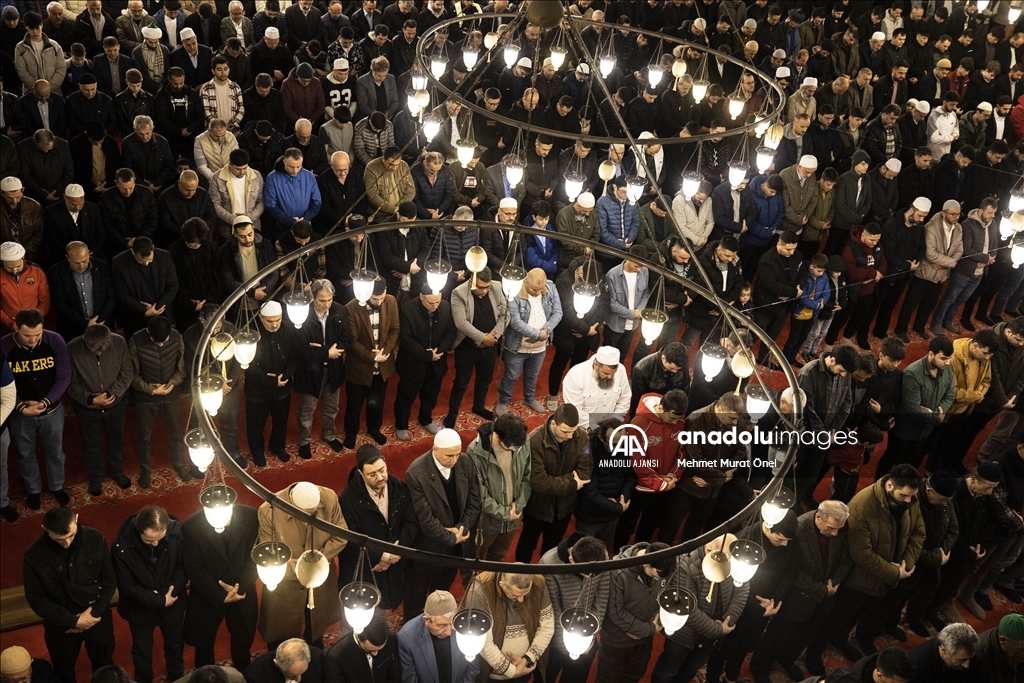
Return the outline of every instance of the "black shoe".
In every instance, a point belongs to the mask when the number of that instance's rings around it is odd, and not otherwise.
[[[282,462],[287,462],[290,460],[290,456],[285,449],[272,449],[272,453]]]
[[[151,488],[151,474],[143,472],[139,476],[137,482],[140,488],[147,489]]]
[[[298,446],[298,457],[305,460],[309,460],[312,456],[311,451],[311,446],[308,444]]]
[[[387,444],[387,437],[378,431],[376,432],[371,432],[369,433],[371,437],[378,445],[383,445]]]
[[[267,460],[263,454],[257,455],[252,453],[253,464],[259,467],[267,467]]]
[[[245,458],[240,455],[233,455],[232,459],[241,469],[246,470],[249,464]]]
[[[900,333],[896,333],[896,337],[900,339],[904,344],[910,344],[910,338],[908,332],[904,332]]]
[[[51,491],[51,493],[55,499],[59,506],[64,507],[70,502],[70,496],[62,489],[60,489],[55,491]]]
[[[494,420],[494,412],[483,407],[475,407],[472,409],[472,413],[485,419],[486,420]]]
[[[940,631],[949,624],[942,615],[936,612],[927,616],[926,619],[933,627],[936,631]]]
[[[457,420],[457,416],[453,414],[448,414],[443,420],[443,426],[446,428],[454,428]]]
[[[188,469],[184,467],[174,467],[177,475],[183,484],[184,483],[190,481],[192,477]]]
[[[871,346],[869,341],[866,335],[862,336],[858,335],[857,342],[858,346],[864,350],[871,351]]]
[[[205,479],[205,473],[199,470],[198,466],[191,465],[189,469],[189,473],[191,478],[199,480]]]
[[[19,514],[12,506],[8,505],[0,508],[0,518],[10,523],[16,522],[19,517]]]
[[[793,681],[802,681],[806,679],[803,671],[799,665],[794,663],[787,665],[783,665],[784,670]]]
[[[1017,605],[1021,604],[1022,600],[1022,596],[1012,587],[1007,587],[994,584],[994,588],[998,591],[1008,600],[1014,604]]]
[[[927,341],[931,339],[931,338],[935,336],[931,331],[925,328],[926,329],[915,329],[914,332],[924,340]]]
[[[990,327],[995,325],[997,323],[993,319],[986,314],[979,314],[975,316],[975,319],[985,325]]]
[[[102,496],[103,492],[102,485],[98,485],[94,486],[89,486],[88,492],[91,496],[98,497]]]
[[[823,659],[824,654],[822,650],[813,650],[808,648],[805,653],[805,664],[810,674],[818,676],[824,676],[826,672]]]
[[[975,332],[976,328],[975,327],[969,318],[962,318],[959,322],[960,327],[964,330],[968,332]]]
[[[37,511],[41,509],[41,493],[30,493],[27,497],[27,507],[33,510]]]
[[[881,331],[877,329],[872,330],[871,334],[882,341],[886,338],[887,334],[885,331]]]
[[[342,442],[336,438],[326,441],[326,442],[332,450],[332,451],[336,453],[341,451],[345,448]]]
[[[852,662],[858,662],[863,656],[859,650],[847,641],[839,644],[834,644],[835,649],[841,653],[843,657]]]
[[[923,620],[908,620],[908,625],[913,633],[923,638],[930,638],[931,635]]]
[[[356,442],[356,434],[346,435],[343,444],[344,448],[350,450],[355,448]]]
[[[129,478],[122,474],[115,477],[114,478],[115,483],[123,490],[127,490],[132,486],[132,482]]]
[[[983,609],[988,612],[993,610],[993,605],[990,597],[987,593],[983,594],[979,592],[975,592],[973,596],[976,603]]]
[[[884,634],[889,636],[893,638],[897,641],[902,643],[907,641],[907,635],[905,631],[898,626],[893,626],[884,630]]]
[[[862,638],[859,634],[855,634],[855,639],[861,652],[866,656],[877,652],[877,648],[874,643],[874,638]],[[858,658],[853,661],[857,661],[859,657]]]

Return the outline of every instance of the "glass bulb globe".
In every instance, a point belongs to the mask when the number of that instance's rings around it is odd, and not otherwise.
[[[199,381],[200,389],[200,398],[203,409],[212,417],[216,415],[223,401],[223,391],[224,381],[222,377],[214,374],[202,376]]]
[[[421,110],[420,106],[416,99],[414,92],[411,92],[407,95],[406,104],[412,118],[418,117]]]
[[[989,0],[976,0],[976,4],[979,11],[984,11],[988,8],[989,4]]]
[[[485,644],[487,635],[492,628],[493,620],[487,612],[479,609],[466,608],[457,612],[452,620],[452,627],[455,633],[456,644],[468,661],[473,661],[482,650]]]
[[[685,59],[676,59],[672,65],[672,76],[677,79],[681,77],[686,74],[687,70],[687,65]]]
[[[725,348],[718,344],[708,342],[703,345],[700,350],[702,356],[701,369],[707,382],[710,382],[713,378],[717,376],[724,366],[725,362],[728,357],[728,353]]]
[[[201,429],[194,428],[185,434],[184,440],[189,452],[190,459],[195,467],[201,472],[205,472],[213,461],[215,456],[213,446],[209,439],[207,439]]]
[[[441,55],[435,55],[431,58],[430,65],[431,74],[437,79],[440,79],[444,74],[446,70],[448,62],[447,58]]]
[[[308,317],[311,303],[312,303],[312,294],[303,290],[295,290],[285,295],[282,299],[287,311],[288,318],[293,324],[296,329],[299,329]]]
[[[353,282],[353,294],[361,306],[365,306],[367,302],[373,293],[374,285],[379,275],[373,270],[362,268],[351,271],[350,276]]]
[[[774,161],[774,150],[766,146],[762,146],[757,148],[755,164],[759,174],[764,174]]]
[[[428,142],[433,140],[439,131],[443,122],[440,116],[434,113],[430,113],[423,118],[423,133]]]
[[[468,70],[472,70],[477,63],[479,56],[479,50],[475,47],[465,47],[463,50],[463,62]]]
[[[427,76],[422,73],[414,73],[411,77],[411,85],[413,90],[416,91],[425,90],[427,86],[428,82]]]
[[[749,540],[744,539],[735,541],[730,545],[731,565],[731,573],[735,586],[739,587],[751,580],[757,571],[758,567],[765,561],[764,549],[759,545]]]
[[[258,575],[267,590],[273,591],[285,577],[292,554],[290,549],[286,544],[274,541],[256,545],[251,552],[251,556],[256,566]]]
[[[661,590],[657,597],[659,609],[660,620],[666,635],[672,635],[686,624],[689,615],[697,608],[696,598],[690,591],[683,588],[668,586]]]
[[[1018,212],[1024,209],[1024,190],[1018,190],[1011,192],[1008,207],[1009,211],[1014,212]]]
[[[505,265],[500,270],[499,275],[502,281],[502,287],[504,295],[510,300],[519,295],[522,290],[523,282],[526,277],[526,272],[523,268],[513,265]]]
[[[746,174],[749,168],[747,164],[739,163],[730,163],[728,169],[728,183],[734,188],[738,187],[746,178]]]
[[[615,59],[609,56],[604,56],[599,61],[599,70],[603,78],[607,78],[613,70],[615,66]]]
[[[777,149],[784,135],[784,128],[781,124],[775,123],[768,127],[765,133],[763,141],[764,145],[774,151]]]
[[[647,183],[645,179],[637,175],[631,175],[626,177],[627,189],[627,198],[630,203],[635,205],[643,195],[644,191],[647,187]]]
[[[685,172],[683,176],[682,193],[684,198],[688,201],[692,199],[694,195],[698,192],[703,178],[701,174],[693,172]]]
[[[487,50],[491,49],[495,46],[497,42],[499,37],[496,32],[488,32],[484,37],[484,45]]]
[[[474,156],[476,148],[476,144],[474,140],[470,138],[461,138],[456,144],[456,154],[459,162],[465,167],[471,162]]]
[[[565,181],[565,188],[566,194],[570,202],[574,202],[582,192],[584,184],[586,181],[586,176],[581,173],[574,171],[567,171],[564,177]]]
[[[560,70],[565,61],[568,51],[563,48],[555,47],[551,49],[550,57],[552,64],[556,71]]]
[[[761,510],[761,516],[766,525],[770,528],[784,519],[788,510],[795,503],[795,498],[792,492],[785,487],[780,487],[778,491],[763,504]]]
[[[467,268],[473,273],[479,273],[487,264],[487,254],[484,248],[478,245],[475,245],[467,251],[464,261]]]
[[[1024,245],[1020,244],[1014,244],[1011,248],[1011,260],[1013,268],[1017,268],[1022,264],[1024,264]]]
[[[560,616],[559,620],[562,627],[563,642],[571,659],[576,660],[590,649],[599,626],[598,618],[591,611],[580,608],[572,608],[564,611]]]
[[[231,520],[233,512],[233,506],[237,498],[236,492],[230,487],[223,484],[218,484],[205,488],[201,493],[199,498],[205,517],[216,533],[222,533]]]
[[[235,359],[243,369],[247,368],[254,359],[257,349],[257,345],[261,337],[260,333],[254,328],[243,328],[245,329],[235,331],[234,336],[235,341],[234,354]]]
[[[753,373],[753,364],[749,355],[745,350],[739,350],[732,358],[730,362],[730,368],[733,374],[738,378],[749,378]]]
[[[519,55],[519,46],[512,44],[508,44],[503,49],[503,58],[507,68],[512,69],[517,63]]]
[[[504,167],[506,178],[511,188],[515,188],[522,180],[525,169],[525,164],[518,156],[510,154],[506,156],[502,163]]]
[[[607,182],[611,180],[615,177],[616,166],[614,162],[606,159],[599,164],[598,172],[599,178],[603,181]]]
[[[752,385],[747,388],[746,410],[752,422],[756,424],[760,418],[764,417],[771,407],[771,402],[768,394],[762,385]]]
[[[443,290],[447,283],[449,274],[453,269],[451,263],[443,259],[433,259],[425,261],[423,268],[426,274],[427,283],[434,295],[438,294]]]
[[[1016,24],[1020,17],[1022,12],[1022,7],[1017,7],[1011,6],[1008,11],[1008,17],[1009,25],[1013,25]]]
[[[375,607],[379,604],[381,597],[380,591],[371,583],[361,582],[347,584],[341,591],[339,597],[342,604],[345,620],[352,628],[355,634],[360,634],[373,618]]]
[[[661,67],[651,66],[648,70],[648,82],[653,88],[659,85],[665,72]]]
[[[711,83],[705,79],[700,79],[693,82],[691,92],[695,101],[699,103],[703,100],[707,93]]]
[[[425,89],[417,89],[414,93],[415,99],[420,111],[429,106],[431,98],[429,92]]]
[[[573,297],[573,304],[578,318],[582,319],[593,307],[600,292],[597,286],[584,281],[577,281],[572,285]]]
[[[738,97],[730,96],[728,103],[728,108],[731,119],[736,120],[742,112],[746,103],[745,101]]]
[[[646,343],[650,346],[658,339],[664,327],[664,325],[668,320],[668,316],[666,312],[658,309],[649,308],[641,311],[641,333]]]

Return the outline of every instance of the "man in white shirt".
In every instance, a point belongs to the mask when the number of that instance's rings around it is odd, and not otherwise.
[[[598,349],[594,358],[583,362],[571,368],[562,382],[562,392],[564,403],[575,405],[579,413],[579,426],[584,429],[588,428],[592,417],[596,421],[611,415],[625,416],[629,409],[631,394],[631,389],[624,365],[620,363],[620,353],[617,348],[610,346],[603,346]]]
[[[958,106],[961,98],[959,94],[954,91],[949,91],[943,96],[941,106],[933,109],[928,118],[926,133],[928,147],[932,150],[934,158],[940,160],[946,154],[950,152],[952,142],[959,138],[959,126],[957,116]]]

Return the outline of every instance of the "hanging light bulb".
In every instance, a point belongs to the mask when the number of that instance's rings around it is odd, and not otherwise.
[[[501,268],[499,275],[502,280],[502,289],[507,299],[511,299],[520,294],[527,273],[523,268],[515,265],[507,264]]]
[[[699,190],[703,177],[701,174],[694,172],[683,172],[682,194],[687,201],[691,200]]]
[[[671,68],[672,76],[678,79],[685,75],[687,71],[687,65],[685,59],[676,59],[673,63]]]
[[[346,585],[341,591],[339,596],[343,609],[345,620],[352,628],[354,633],[360,634],[373,618],[375,607],[380,603],[381,594],[378,588],[371,583],[363,582],[357,582]]]
[[[256,566],[257,573],[265,588],[270,591],[275,590],[286,574],[292,554],[290,549],[286,544],[275,541],[271,541],[255,546],[250,554]]]
[[[474,156],[476,148],[476,142],[471,138],[460,138],[456,144],[456,153],[458,160],[463,167],[467,167],[472,160]]]
[[[230,333],[222,331],[210,340],[210,353],[214,360],[220,363],[226,363],[234,357],[235,343],[234,339]]]
[[[979,11],[984,11],[988,8],[989,4],[989,0],[976,0],[976,4]]]
[[[499,37],[497,33],[492,31],[485,34],[484,39],[484,45],[487,50],[491,49],[495,46],[497,42]]]
[[[740,587],[751,580],[759,567],[765,560],[765,554],[763,548],[758,544],[746,539],[733,541],[730,547],[731,563],[731,574],[735,587]]]
[[[1017,268],[1022,264],[1024,264],[1024,245],[1020,244],[1014,244],[1011,248],[1011,260],[1013,268]]]
[[[510,188],[515,188],[522,180],[525,169],[525,165],[522,160],[518,155],[509,154],[504,158],[503,163],[505,170],[506,178],[509,184]]]
[[[764,117],[759,114],[756,116],[755,137],[761,138],[764,136],[770,125],[770,122]]]
[[[486,611],[479,609],[466,608],[457,612],[452,620],[452,627],[455,632],[456,644],[468,661],[473,661],[482,650],[485,644],[487,635],[492,628],[493,622],[491,617]]]
[[[744,379],[749,378],[753,373],[754,368],[750,356],[746,350],[739,350],[732,358],[730,362],[730,368],[732,372],[737,378]]]
[[[665,587],[658,595],[657,599],[659,606],[659,619],[666,636],[670,636],[684,626],[692,612],[697,609],[696,597],[689,590],[679,587]]]
[[[650,66],[648,69],[648,82],[650,86],[655,87],[659,85],[664,74],[663,69],[659,66]]]
[[[589,610],[581,608],[574,608],[563,611],[559,619],[562,628],[563,642],[571,659],[575,660],[587,652],[593,643],[595,635],[599,627],[599,622],[595,614]]]
[[[439,55],[435,55],[431,57],[430,68],[431,73],[436,79],[440,79],[444,74],[446,70],[448,62],[447,56]]]
[[[556,47],[551,48],[550,57],[552,64],[556,71],[560,70],[565,61],[567,54],[566,48]]]
[[[745,106],[746,102],[736,95],[728,97],[728,108],[731,119],[735,120],[742,112]]]
[[[587,178],[582,173],[575,171],[567,171],[564,176],[565,182],[565,188],[566,194],[570,202],[574,202],[582,191]]]
[[[296,562],[295,573],[298,580],[308,591],[307,607],[314,610],[314,590],[324,584],[329,575],[331,565],[324,554],[315,549],[309,549],[302,553]]]
[[[738,187],[746,178],[746,174],[749,168],[748,164],[737,162],[731,162],[728,167],[728,183],[734,188]]]
[[[703,100],[707,93],[711,83],[705,79],[700,79],[693,82],[691,92],[695,101],[699,103]]]
[[[184,440],[189,452],[190,459],[195,467],[201,472],[205,472],[213,461],[214,457],[214,450],[212,444],[206,437],[201,428],[194,428],[185,434]]]
[[[430,105],[431,98],[429,92],[425,89],[417,89],[414,94],[416,103],[421,111]]]
[[[585,281],[577,281],[572,285],[573,299],[573,304],[578,318],[582,319],[593,307],[600,292],[599,288],[595,285]]]
[[[762,518],[766,525],[770,528],[782,521],[785,517],[788,510],[794,504],[795,500],[794,494],[787,487],[781,487],[762,505],[761,512]]]
[[[518,60],[520,48],[514,44],[507,44],[503,49],[503,56],[504,62],[507,68],[512,69],[516,64]]]
[[[479,49],[476,47],[470,47],[468,46],[463,48],[463,61],[467,69],[468,70],[472,70],[477,63],[479,56]]]
[[[353,282],[353,293],[360,306],[365,306],[368,300],[373,294],[374,285],[378,277],[376,272],[365,268],[362,268],[351,271],[350,276]]]
[[[747,388],[746,410],[752,422],[756,424],[760,418],[764,417],[771,407],[770,397],[764,387],[760,385],[752,385]]]
[[[410,91],[407,95],[406,104],[412,118],[418,118],[421,108],[416,99],[415,91]]]
[[[423,270],[425,271],[427,283],[433,294],[439,294],[443,290],[447,283],[449,274],[453,269],[451,263],[443,259],[430,259],[425,262]]]
[[[487,264],[487,254],[483,247],[475,245],[467,251],[464,261],[466,266],[474,274],[474,284],[470,286],[475,287],[475,282],[476,274],[480,272]]]
[[[201,403],[203,408],[211,417],[216,415],[223,401],[223,392],[224,380],[220,375],[214,374],[206,374],[201,376],[199,382]]]
[[[237,498],[236,492],[230,487],[224,484],[216,484],[203,489],[199,498],[206,519],[216,533],[222,533],[231,520],[233,512],[233,506]]]
[[[717,376],[724,366],[726,360],[729,356],[725,348],[718,344],[708,342],[701,346],[700,351],[702,355],[701,368],[707,382],[710,382],[713,378]]]
[[[1012,212],[1017,212],[1024,209],[1024,189],[1019,189],[1011,192],[1010,196],[1008,209]]]
[[[627,198],[630,203],[635,205],[643,195],[647,185],[646,179],[636,175],[630,175],[626,177]]]
[[[242,369],[247,368],[254,359],[257,349],[257,345],[261,337],[260,333],[254,328],[247,327],[240,330],[236,330],[234,334],[234,357]]]
[[[300,289],[292,291],[285,295],[282,299],[285,305],[289,319],[294,325],[296,329],[300,328],[307,318],[313,298],[310,293]]]
[[[605,56],[600,58],[599,63],[599,71],[604,78],[607,78],[615,67],[615,59],[610,56]]]
[[[599,164],[598,172],[599,178],[606,183],[615,177],[615,171],[616,167],[614,162],[606,159]]]
[[[764,174],[774,161],[774,150],[766,146],[762,146],[757,148],[755,164],[760,174]]]
[[[414,72],[411,77],[411,86],[414,91],[424,90],[427,88],[428,80],[426,75],[421,72]]]
[[[765,146],[776,151],[784,135],[784,128],[780,123],[775,123],[768,127],[765,133],[763,142]]]
[[[668,315],[665,311],[655,308],[648,308],[641,311],[641,333],[645,341],[648,346],[652,345],[659,337],[668,319]]]
[[[706,554],[702,562],[702,572],[705,578],[713,584],[722,583],[731,575],[731,559],[729,554],[720,549],[716,549],[710,553]],[[710,600],[711,594],[709,590],[708,600]]]
[[[1012,2],[1008,11],[1008,25],[1015,25],[1020,18],[1023,8],[1020,2]]]
[[[424,117],[423,122],[423,133],[428,142],[433,140],[439,131],[443,122],[441,118],[438,114],[432,112]]]

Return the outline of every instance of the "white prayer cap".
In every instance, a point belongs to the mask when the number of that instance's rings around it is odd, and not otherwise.
[[[10,241],[0,244],[0,261],[9,262],[22,260],[25,256],[25,250],[23,246],[17,242]]]
[[[986,111],[991,112],[993,108],[989,102],[982,102],[977,105],[977,109],[980,111]]]
[[[576,71],[586,75],[590,73],[590,68],[588,64],[584,63],[580,63],[576,68]]]
[[[818,165],[818,162],[816,157],[812,155],[803,155],[798,162],[801,167],[812,169],[816,169]]]
[[[14,176],[8,176],[0,180],[0,191],[7,192],[11,192],[23,189],[22,183],[18,177]]]
[[[902,163],[899,159],[895,158],[891,158],[885,162],[886,168],[893,172],[899,173],[902,167]]]
[[[876,31],[871,36],[870,40],[877,41],[884,41],[886,38],[884,32]]]
[[[693,22],[693,26],[702,32],[706,30],[707,24],[706,20],[703,18],[698,18]]]
[[[279,30],[275,27],[268,27],[265,32],[264,35],[265,38],[278,39],[280,36]]]
[[[290,495],[291,501],[295,506],[305,510],[313,509],[318,507],[321,500],[321,496],[319,488],[315,485],[309,482],[298,482],[292,487]]]
[[[520,67],[525,68],[532,69],[532,60],[527,57],[523,57],[518,60],[517,65]]]
[[[603,365],[610,366],[618,366],[620,359],[620,352],[618,348],[610,346],[603,346],[598,348],[596,355],[597,361]]]
[[[65,190],[64,195],[71,198],[82,198],[85,196],[84,189],[81,185],[77,184],[69,184]]]
[[[142,29],[142,34],[144,38],[152,40],[158,40],[162,34],[159,28],[153,27],[146,27]]]
[[[441,449],[445,449],[457,447],[462,448],[462,441],[458,432],[453,429],[448,428],[444,428],[434,435],[433,442],[433,447]]]
[[[252,220],[247,216],[241,215],[235,217],[232,221],[232,227],[239,225],[244,224],[252,224]]]
[[[281,304],[275,300],[264,303],[260,310],[260,314],[267,317],[281,316],[283,312]]]
[[[751,18],[749,18],[743,22],[743,28],[753,29],[757,29],[757,21]]]
[[[781,49],[776,49],[772,56],[776,59],[785,59],[786,55],[785,51]]]
[[[789,67],[783,66],[777,69],[775,75],[777,79],[787,78],[791,78],[791,71]]]
[[[930,212],[931,210],[932,204],[931,200],[925,197],[918,197],[913,201],[912,205],[916,210],[926,212]]]
[[[943,205],[942,210],[947,211],[955,209],[959,209],[962,207],[958,201],[952,199],[948,199]]]
[[[638,137],[638,139],[650,139],[655,138],[654,134],[648,131],[643,131]]]
[[[197,37],[193,29],[187,27],[180,30],[179,36],[182,41]]]
[[[581,207],[586,208],[594,208],[595,204],[595,200],[594,195],[590,192],[583,192],[577,197],[576,201]]]
[[[926,101],[918,101],[915,105],[915,109],[919,112],[924,114],[928,114],[931,108],[930,103]]]
[[[349,61],[345,58],[339,58],[334,60],[333,65],[333,70],[349,70],[350,66]]]
[[[518,210],[518,203],[516,199],[512,198],[502,198],[499,203],[499,209],[509,209]]]
[[[800,87],[818,87],[818,80],[814,77],[805,77]]]

